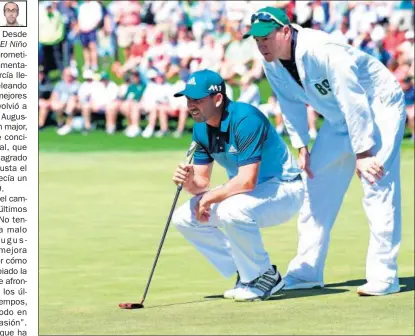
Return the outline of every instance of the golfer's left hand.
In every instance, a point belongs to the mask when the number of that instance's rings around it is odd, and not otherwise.
[[[197,220],[203,223],[209,222],[208,221],[210,217],[210,204],[207,202],[205,197],[203,196],[196,204],[195,208],[196,216]]]

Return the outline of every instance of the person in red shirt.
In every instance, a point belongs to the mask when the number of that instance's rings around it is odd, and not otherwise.
[[[383,41],[383,43],[384,49],[388,51],[392,56],[392,57],[396,57],[396,50],[399,45],[405,40],[405,34],[404,32],[399,30],[397,26],[392,24],[388,27],[386,35]]]
[[[142,31],[141,35],[138,40],[134,40],[133,44],[132,44],[130,49],[129,56],[125,63],[117,69],[115,70],[116,75],[121,78],[127,72],[134,69],[139,65],[146,53],[150,46],[147,40],[147,35],[145,31]]]

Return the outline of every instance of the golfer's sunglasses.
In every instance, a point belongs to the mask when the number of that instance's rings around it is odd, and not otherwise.
[[[271,22],[273,21],[282,26],[286,25],[283,23],[274,16],[266,12],[256,12],[258,13],[254,13],[251,17],[251,24],[255,23],[256,21],[265,22]]]

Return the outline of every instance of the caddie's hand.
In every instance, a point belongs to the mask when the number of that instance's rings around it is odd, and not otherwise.
[[[184,187],[192,183],[194,178],[194,170],[193,165],[189,164],[180,164],[177,168],[174,174],[172,179],[175,184],[177,185],[182,184],[183,188]]]
[[[307,175],[310,179],[314,178],[313,172],[311,171],[310,166],[310,155],[307,147],[303,147],[299,149],[299,153],[298,160],[299,168],[305,171]]]
[[[195,211],[197,220],[203,223],[209,222],[208,221],[210,217],[210,205],[202,195],[202,198],[196,203],[195,207]]]
[[[375,156],[370,156],[362,155],[364,156],[358,154],[356,160],[356,172],[359,178],[364,178],[371,184],[375,184],[376,180],[380,180],[384,174],[384,168],[378,161]]]

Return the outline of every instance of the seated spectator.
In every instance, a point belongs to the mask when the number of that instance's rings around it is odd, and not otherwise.
[[[53,89],[53,85],[45,74],[42,66],[40,65],[38,75],[39,97],[39,117],[38,126],[39,130],[44,128],[50,109],[50,99]]]
[[[376,44],[372,40],[371,35],[369,30],[362,32],[361,36],[359,36],[355,42],[355,46],[361,50],[362,51],[368,54],[373,56],[375,51]]]
[[[127,126],[124,133],[128,137],[136,137],[141,133],[140,122],[141,99],[145,90],[146,86],[141,80],[140,76],[138,72],[132,72],[130,76],[129,84],[126,92],[123,98],[120,106],[120,110],[121,114],[125,116],[127,121]],[[115,130],[116,120],[116,114],[117,110],[112,110],[113,114],[107,113],[107,125],[109,130]]]
[[[264,77],[263,64],[263,56],[255,46],[256,45],[252,45],[253,50],[254,49],[252,62],[248,62],[252,64],[248,67],[248,69],[242,76],[245,80],[250,81],[257,81]],[[246,34],[249,30],[250,26],[247,25],[243,27],[242,34]],[[254,44],[255,43],[253,39],[249,41]]]
[[[404,92],[405,101],[405,105],[407,116],[408,128],[410,129],[412,142],[413,141],[415,140],[415,129],[414,131],[415,123],[415,92],[413,78],[409,76],[407,76],[402,82],[402,88]]]
[[[164,36],[162,32],[157,32],[154,42],[149,48],[146,53],[146,57],[152,59],[154,65],[158,71],[165,74],[168,66],[170,62],[168,55],[168,43],[164,41]]]
[[[225,49],[232,40],[232,35],[224,24],[220,23],[219,23],[216,29],[216,31],[212,32],[212,35],[217,43],[219,43]]]
[[[170,114],[169,98],[170,92],[171,94],[170,84],[166,82],[164,74],[153,71],[149,71],[148,75],[150,80],[147,85],[142,98],[141,108],[144,113],[148,114],[148,124],[142,134],[143,138],[149,138],[153,136],[158,119],[160,122],[160,130],[155,133],[156,138],[165,136],[168,131],[168,124],[164,116]]]
[[[113,111],[119,108],[119,103],[118,99],[119,89],[117,85],[109,79],[109,75],[106,73],[102,73],[100,80],[93,85],[91,94],[87,103],[83,104],[82,109],[82,115],[84,119],[84,134],[88,134],[91,130],[91,114],[98,114],[105,115],[106,121],[106,132],[110,134],[115,131],[115,125],[108,123],[108,116],[112,116],[115,112]]]
[[[129,56],[125,63],[117,69],[113,68],[114,71],[120,79],[125,75],[124,74],[130,71],[135,71],[145,56],[150,46],[147,41],[147,35],[144,29],[138,36],[139,36],[133,43],[130,49]]]
[[[50,103],[52,111],[55,112],[58,126],[57,134],[61,135],[65,135],[71,131],[71,127],[72,119],[76,109],[79,109],[79,104],[77,95],[80,85],[80,83],[76,80],[77,74],[73,69],[69,68],[65,68],[62,74],[62,80],[58,82],[52,92],[51,99]],[[67,119],[65,125],[63,124],[64,120],[64,113],[67,115]]]
[[[405,58],[399,55],[397,59],[393,58],[390,62],[388,67],[389,69],[394,75],[401,84],[403,80],[403,79],[410,74],[410,66],[406,61],[405,63]]]
[[[246,77],[242,77],[240,82],[241,86],[241,92],[238,101],[253,105],[253,106],[258,107],[260,104],[260,93],[258,85]]]
[[[84,65],[84,69],[91,69],[94,71],[98,70],[97,38],[97,33],[98,27],[101,22],[102,18],[102,7],[98,2],[89,0],[85,0],[79,7],[78,17],[79,31],[79,36],[83,47]]]
[[[160,71],[154,66],[154,62],[152,58],[150,56],[148,59],[144,58],[140,63],[138,67],[139,72],[143,82],[146,83],[150,81],[151,81],[149,75],[151,76],[154,72],[156,73],[160,73]]]
[[[411,63],[412,61],[413,63],[415,50],[414,45],[414,32],[415,31],[411,30],[405,33],[405,39],[397,48],[397,57],[402,56],[406,63]]]
[[[190,62],[190,68],[192,72],[194,71],[200,62],[201,53],[200,52],[200,46],[194,39],[192,33],[182,28],[178,32],[177,58],[178,56],[180,60],[180,64],[183,66]]]
[[[391,24],[390,24],[387,29],[386,35],[384,39],[383,40],[384,48],[393,56],[391,57],[396,57],[396,50],[399,45],[405,40],[405,33],[399,30],[398,26]]]
[[[343,21],[341,24],[339,29],[335,30],[331,33],[331,35],[337,42],[345,44],[348,44],[350,34],[349,29],[349,25],[347,21]]]
[[[190,72],[184,71],[180,71],[180,79],[174,83],[171,87],[169,97],[169,103],[170,109],[162,110],[160,117],[160,119],[164,119],[160,124],[166,124],[169,117],[178,117],[177,127],[172,135],[174,138],[178,138],[182,137],[188,116],[187,101],[185,97],[181,97],[177,98],[173,97],[174,93],[178,92],[184,89],[186,82],[190,76]]]
[[[179,56],[179,40],[178,33],[175,34],[169,38],[167,49],[167,55],[169,59],[169,63],[167,67],[166,74],[166,78],[169,79],[173,77],[179,73],[180,72],[181,64],[181,60]]]
[[[90,100],[91,95],[94,89],[94,86],[99,82],[94,78],[94,74],[91,69],[86,69],[83,73],[83,77],[84,81],[80,86],[78,93],[78,99],[81,106],[83,106],[89,102]]]
[[[200,52],[201,56],[201,62],[198,68],[200,70],[204,69],[208,69],[214,71],[219,71],[224,55],[224,49],[222,45],[216,41],[212,34],[206,34],[203,38],[203,44]]]
[[[236,74],[242,76],[249,70],[248,63],[252,62],[254,58],[255,48],[252,44],[256,42],[252,39],[242,39],[243,35],[241,31],[235,31],[234,34],[235,38],[228,46],[225,52],[224,61],[221,68],[221,76],[227,81],[231,80]]]
[[[386,66],[388,66],[391,59],[391,56],[389,52],[385,49],[382,42],[378,42],[374,50],[374,56]]]

